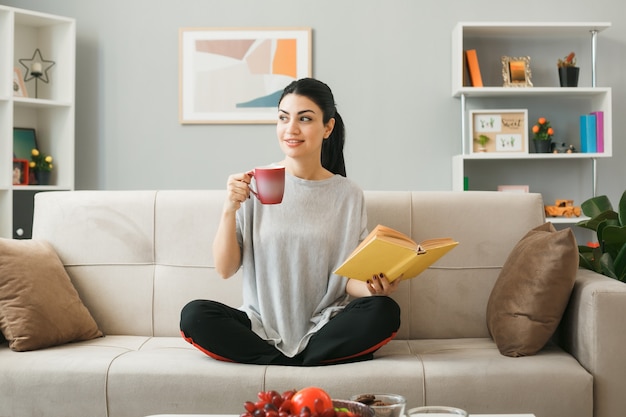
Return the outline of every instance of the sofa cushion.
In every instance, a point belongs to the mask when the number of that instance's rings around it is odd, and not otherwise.
[[[551,223],[545,223],[527,233],[516,245],[505,262],[488,300],[486,317],[489,332],[503,355],[516,357],[534,355],[547,343],[556,329],[566,308],[574,283],[578,266],[578,254],[575,236],[570,228],[557,231]]]
[[[102,335],[90,313],[84,305],[52,246],[45,241],[0,239],[0,330],[9,342],[9,347],[16,351],[28,351],[75,341],[88,340]]]

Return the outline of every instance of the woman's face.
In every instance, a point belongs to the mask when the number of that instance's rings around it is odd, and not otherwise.
[[[336,119],[331,119],[324,125],[322,109],[307,97],[295,94],[285,95],[279,105],[278,111],[277,134],[281,149],[286,156],[292,158],[315,158],[320,161],[322,142],[331,134]]]

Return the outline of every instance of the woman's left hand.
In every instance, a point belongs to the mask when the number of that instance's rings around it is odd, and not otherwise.
[[[373,275],[371,279],[366,282],[366,286],[369,291],[371,295],[389,295],[396,291],[402,278],[401,276],[390,283],[388,279],[383,273],[377,275]]]
[[[346,287],[346,292],[353,297],[363,297],[379,295],[389,295],[396,291],[402,280],[402,275],[391,283],[384,274],[380,273],[381,274],[374,275],[366,282],[355,279],[348,279]]]

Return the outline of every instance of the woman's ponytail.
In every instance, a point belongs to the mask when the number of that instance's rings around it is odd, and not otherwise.
[[[333,130],[328,138],[324,140],[321,153],[321,162],[323,167],[335,174],[346,176],[346,171],[343,150],[345,142],[345,126],[341,117],[336,110],[334,114],[335,122],[334,128]]]

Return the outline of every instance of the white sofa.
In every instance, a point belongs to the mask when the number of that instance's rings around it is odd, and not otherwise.
[[[179,311],[187,301],[198,298],[217,299],[236,307],[241,301],[239,276],[224,281],[214,272],[211,246],[225,195],[223,191],[77,191],[39,193],[36,197],[33,238],[49,241],[58,253],[80,295],[106,337],[28,352],[15,352],[0,344],[0,417],[135,417],[166,413],[242,413],[244,400],[254,399],[258,390],[283,390],[313,385],[324,387],[335,398],[348,398],[351,394],[365,392],[391,392],[405,395],[409,407],[427,404],[455,405],[474,413],[533,413],[538,417],[619,417],[626,411],[626,353],[626,285],[587,270],[579,270],[570,303],[554,341],[534,356],[514,358],[501,355],[490,337],[486,323],[486,303],[508,253],[528,230],[544,222],[541,195],[483,192],[366,192],[370,228],[380,223],[402,230],[417,239],[450,235],[462,244],[416,279],[402,283],[402,289],[393,295],[402,308],[402,324],[397,338],[377,352],[373,361],[322,367],[300,368],[223,363],[210,358],[186,343],[179,335]]]

